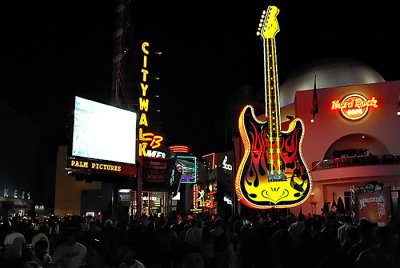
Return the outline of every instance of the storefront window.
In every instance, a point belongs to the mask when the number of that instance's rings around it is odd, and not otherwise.
[[[148,216],[153,215],[158,215],[161,213],[166,213],[165,201],[166,199],[166,193],[164,192],[155,192],[143,191],[142,194],[142,214],[144,214]],[[136,203],[137,199],[137,193],[136,191],[132,192],[131,206],[130,210],[133,215],[135,215],[137,211]]]

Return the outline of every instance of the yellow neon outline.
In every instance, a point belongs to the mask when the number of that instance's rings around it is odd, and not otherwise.
[[[303,155],[302,144],[304,137],[305,131],[304,122],[300,118],[296,118],[291,122],[287,131],[281,131],[281,133],[286,134],[292,132],[297,122],[301,122],[303,133],[299,142],[299,151],[300,159],[304,165],[305,170],[309,177],[309,190],[306,196],[300,201],[292,204],[286,205],[261,205],[255,204],[247,199],[241,189],[240,184],[245,164],[250,154],[250,143],[245,126],[244,121],[244,114],[247,109],[250,109],[254,120],[259,124],[265,123],[265,121],[258,120],[255,115],[253,106],[247,104],[243,109],[239,117],[239,130],[241,138],[244,148],[244,154],[239,165],[235,180],[235,190],[239,200],[243,203],[249,207],[254,208],[260,209],[283,208],[289,208],[298,206],[306,202],[312,191],[312,178],[308,166],[305,161]]]
[[[367,114],[369,110],[369,106],[367,104],[365,107],[365,110],[362,115],[361,115],[357,117],[351,117],[346,114],[343,110],[343,108],[340,108],[340,111],[343,116],[348,119],[354,121],[359,120],[365,117]],[[348,99],[352,97],[357,97],[361,99],[366,102],[369,100],[364,96],[363,95],[354,93],[355,94],[350,94],[346,96],[341,100],[341,104],[347,100]]]

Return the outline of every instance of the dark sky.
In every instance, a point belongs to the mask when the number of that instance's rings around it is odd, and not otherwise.
[[[163,131],[169,144],[177,143],[189,145],[193,154],[200,155],[210,152],[231,149],[231,139],[237,128],[237,108],[263,92],[263,65],[262,42],[256,34],[262,10],[272,3],[280,8],[278,19],[280,30],[276,37],[279,77],[281,84],[292,71],[310,61],[323,57],[346,57],[359,60],[371,66],[388,81],[400,79],[399,23],[395,1],[342,0],[332,1],[210,1],[169,1],[133,0],[131,4],[133,10],[134,26],[142,39],[150,40],[155,49],[163,51],[157,70],[162,81],[155,89],[161,96]],[[113,47],[112,33],[115,29],[115,3],[110,0],[60,1],[20,1],[5,9],[6,16],[2,17],[3,55],[2,59],[3,85],[0,100],[40,126],[42,153],[54,158],[56,145],[66,144],[73,97],[77,95],[105,103],[110,103],[111,90]]]

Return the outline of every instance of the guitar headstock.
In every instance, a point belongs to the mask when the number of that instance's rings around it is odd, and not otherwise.
[[[275,36],[279,31],[279,27],[277,19],[277,15],[279,14],[279,9],[275,6],[269,6],[266,12],[265,10],[264,10],[261,17],[260,22],[257,33],[257,35],[262,37],[263,39],[274,38]]]

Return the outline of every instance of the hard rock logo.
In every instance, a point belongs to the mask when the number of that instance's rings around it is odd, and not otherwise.
[[[378,108],[377,102],[377,98],[373,97],[369,99],[359,94],[351,94],[346,96],[341,100],[333,100],[332,103],[331,110],[335,110],[339,109],[344,117],[351,120],[358,120],[362,118],[367,114],[369,107]]]

